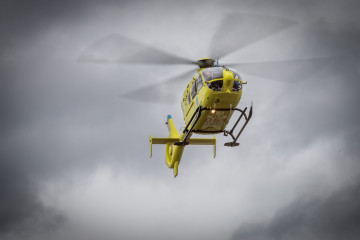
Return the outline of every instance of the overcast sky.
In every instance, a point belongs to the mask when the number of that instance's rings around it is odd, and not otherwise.
[[[360,29],[359,4],[357,0],[332,1],[308,0],[170,1],[26,1],[4,0],[0,5],[0,237],[5,240],[32,239],[76,240],[149,239],[269,239],[354,240],[360,238],[360,111]],[[186,146],[176,179],[165,164],[165,146],[153,145],[153,158],[149,158],[148,136],[167,137],[166,116],[171,114],[178,129],[184,126],[180,98],[191,76],[179,82],[170,98],[162,102],[136,101],[122,98],[125,94],[139,88],[157,84],[191,70],[193,66],[86,63],[77,60],[94,44],[110,35],[116,34],[194,61],[209,56],[220,42],[219,27],[229,15],[276,16],[292,23],[281,31],[232,52],[221,60],[225,62],[263,62],[326,57],[326,61],[318,65],[311,61],[305,69],[291,62],[281,66],[274,64],[240,65],[236,68],[246,82],[239,108],[254,104],[254,116],[240,139],[240,146],[236,148],[224,147],[225,137],[217,134],[217,157],[213,159],[211,146]],[[241,23],[229,23],[224,29],[232,34],[233,39],[228,46],[241,41],[263,27],[260,20],[241,28]]]

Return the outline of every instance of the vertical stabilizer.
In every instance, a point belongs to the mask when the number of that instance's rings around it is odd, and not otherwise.
[[[169,138],[179,138],[179,134],[175,126],[171,115],[169,115],[167,116],[167,120],[166,124],[168,125],[169,134]]]
[[[175,178],[178,174],[178,167],[184,148],[185,147],[180,147],[173,144],[167,144],[166,147],[166,163],[169,168],[173,168],[174,172],[174,176]],[[168,115],[166,124],[168,125],[169,135],[168,139],[169,138],[175,138],[179,139],[180,135],[176,128],[171,115]]]

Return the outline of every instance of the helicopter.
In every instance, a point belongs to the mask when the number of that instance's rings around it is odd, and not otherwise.
[[[291,80],[303,79],[312,75],[327,64],[329,59],[324,57],[278,61],[250,63],[219,64],[219,59],[240,49],[295,25],[295,21],[279,17],[249,14],[229,14],[221,21],[210,45],[210,56],[217,56],[213,58],[203,58],[193,61],[141,43],[118,34],[112,34],[95,42],[82,53],[78,60],[82,62],[103,63],[148,64],[186,64],[197,65],[198,68],[195,75],[193,69],[165,82],[167,84],[186,80],[191,75],[193,76],[183,92],[181,103],[185,124],[184,129],[179,133],[175,126],[172,116],[168,114],[166,124],[169,131],[168,137],[154,138],[151,134],[149,138],[150,146],[150,157],[152,157],[152,144],[166,144],[165,154],[166,164],[172,170],[175,178],[178,174],[178,168],[186,145],[212,145],[214,158],[216,154],[216,138],[192,138],[192,134],[212,135],[222,133],[227,137],[231,137],[231,141],[224,143],[228,147],[240,146],[238,140],[253,115],[253,106],[242,109],[237,107],[242,97],[243,87],[247,82],[242,79],[237,71],[228,66],[239,66],[242,71],[255,75],[260,73],[270,78],[275,74],[275,79],[283,69],[291,69],[292,75]],[[123,95],[136,100],[140,98],[145,101],[154,100],[154,98],[170,99],[174,97],[171,91],[159,91],[159,84],[153,84]],[[228,131],[226,128],[234,112],[240,113],[232,127]],[[252,30],[255,23],[256,31]]]
[[[184,149],[185,145],[213,145],[214,159],[216,155],[216,138],[191,138],[193,133],[202,134],[212,134],[223,133],[232,137],[232,141],[224,144],[230,147],[239,146],[237,140],[248,123],[252,116],[252,105],[248,114],[246,113],[247,107],[243,110],[236,107],[240,101],[242,93],[242,85],[246,84],[235,71],[231,70],[225,66],[219,66],[214,64],[216,60],[209,58],[203,58],[197,61],[199,68],[198,72],[190,82],[184,92],[181,104],[182,109],[186,126],[180,135],[173,122],[171,115],[168,115],[166,124],[168,125],[169,133],[169,138],[153,138],[150,134],[150,156],[152,156],[152,144],[166,144],[166,163],[168,167],[173,169],[175,178],[178,174],[178,168]],[[225,129],[234,111],[239,111],[241,114],[230,131]],[[233,133],[236,127],[244,116],[245,122],[237,134]]]

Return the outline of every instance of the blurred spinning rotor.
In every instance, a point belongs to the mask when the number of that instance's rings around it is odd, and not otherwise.
[[[209,53],[212,58],[222,58],[247,46],[269,37],[295,25],[295,21],[279,17],[249,14],[230,14],[223,18],[211,40]],[[198,62],[190,59],[185,58],[139,42],[117,34],[111,34],[97,41],[88,47],[79,57],[79,62],[98,63],[146,64],[177,65],[196,65],[200,66]],[[332,58],[328,57],[321,57],[317,58],[297,59],[278,61],[235,63],[223,64],[232,67],[239,67],[240,72],[273,80],[289,82],[296,82],[308,78],[327,65],[331,62]],[[160,83],[153,84],[123,95],[123,97],[135,100],[148,101],[168,101],[172,96],[172,91],[168,90],[177,82],[188,81],[194,74],[195,67],[177,76]]]

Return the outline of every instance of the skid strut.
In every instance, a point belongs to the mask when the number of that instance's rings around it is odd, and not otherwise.
[[[239,146],[239,143],[237,141],[243,131],[248,123],[252,116],[252,105],[251,105],[248,116],[246,113],[247,109],[247,107],[243,110],[237,108],[233,110],[235,110],[241,112],[241,114],[234,125],[230,131],[224,130],[224,136],[228,136],[229,135],[231,136],[233,140],[232,142],[228,142],[223,145],[231,147],[238,146]],[[243,116],[245,120],[245,122],[236,136],[235,138],[234,134],[234,129],[235,129],[242,118]]]
[[[216,132],[210,131],[193,130],[194,127],[199,119],[201,115],[202,111],[210,111],[214,109],[207,108],[203,108],[200,106],[198,107],[183,131],[184,135],[186,132],[186,134],[182,141],[177,142],[173,143],[178,146],[184,146],[189,144],[187,141],[188,137],[191,132],[198,133],[219,133],[223,132],[225,137],[226,136],[230,135],[232,137],[233,141],[225,143],[224,145],[230,147],[232,147],[239,146],[238,139],[250,120],[252,116],[253,108],[251,104],[248,115],[247,112],[246,114],[248,108],[247,107],[243,110],[238,108],[216,109],[214,110],[219,111],[237,111],[241,113],[239,117],[230,131],[226,130]],[[234,131],[243,117],[244,117],[245,121],[241,128],[237,134],[234,134]]]
[[[192,116],[190,120],[183,131],[184,135],[186,132],[186,134],[182,141],[177,142],[173,143],[178,146],[184,146],[190,144],[187,141],[188,138],[190,133],[192,132],[194,127],[199,119],[201,115],[201,111],[203,110],[201,106],[199,106],[196,110],[194,114]],[[192,124],[191,125],[190,129],[188,129],[190,124]]]
[[[201,114],[202,111],[210,111],[214,109],[206,108],[201,108],[199,107],[192,117],[191,119],[184,130],[185,133],[185,131],[189,131],[188,134],[192,131],[192,132],[197,133],[224,133],[224,137],[225,136],[231,135],[233,141],[225,143],[224,145],[230,147],[239,146],[239,144],[237,141],[243,131],[252,117],[253,109],[252,105],[251,104],[248,115],[247,113],[246,113],[248,109],[247,106],[244,110],[237,108],[215,109],[217,111],[236,111],[240,112],[240,115],[231,130],[216,131],[211,131],[193,130],[193,128]],[[244,117],[245,121],[240,130],[236,135],[234,131],[243,117]],[[194,123],[190,129],[190,130],[187,130],[189,125],[192,121],[196,114],[197,117]]]

